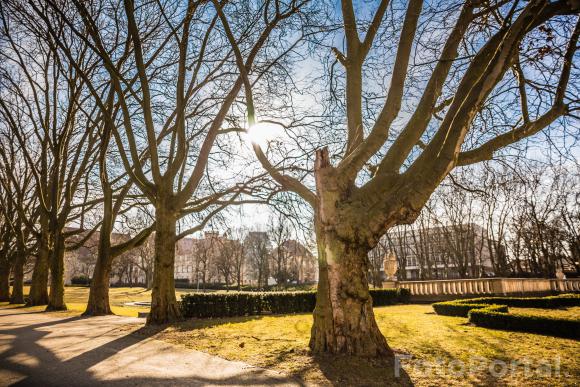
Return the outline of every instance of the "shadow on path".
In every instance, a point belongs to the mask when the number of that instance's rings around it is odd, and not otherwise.
[[[134,331],[135,324],[129,327],[113,317],[75,317],[55,319],[32,312],[17,314],[0,313],[0,385],[84,386],[103,384],[119,386],[133,385],[301,385],[294,380],[274,375],[270,371],[249,367],[241,363],[230,362],[200,352],[177,349],[169,344],[149,339],[164,328],[142,327]],[[45,320],[14,328],[12,323],[24,324],[27,316],[32,320]],[[9,374],[8,381],[2,374]]]

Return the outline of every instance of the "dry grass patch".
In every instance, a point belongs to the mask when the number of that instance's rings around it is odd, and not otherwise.
[[[580,379],[580,362],[577,357],[578,341],[532,334],[492,330],[467,325],[464,318],[436,316],[429,305],[398,305],[375,308],[378,324],[389,343],[397,353],[410,358],[403,361],[403,367],[410,379],[394,378],[392,362],[371,362],[360,359],[342,358],[313,357],[307,348],[312,319],[310,315],[265,316],[207,320],[192,320],[166,327],[156,338],[220,356],[227,359],[244,361],[257,366],[276,369],[315,384],[396,385],[414,384],[419,386],[440,385],[547,385],[554,386],[575,385]],[[496,377],[488,370],[491,360],[505,361],[509,364],[506,376]],[[457,361],[481,368],[472,373],[455,374],[459,369]],[[509,365],[511,361],[529,362],[530,373],[526,376],[523,366]],[[560,377],[554,377],[556,368],[548,378],[546,366],[542,360],[559,369]],[[578,312],[576,308],[558,311],[573,314]],[[430,372],[424,372],[427,363],[433,367]]]

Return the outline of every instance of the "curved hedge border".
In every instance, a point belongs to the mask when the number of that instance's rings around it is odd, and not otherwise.
[[[580,339],[580,320],[531,315],[527,314],[511,314],[494,311],[488,308],[482,309],[474,309],[469,312],[469,322],[481,327],[543,334],[554,336],[577,339]]]
[[[467,299],[463,299],[451,301],[435,303],[432,305],[436,313],[440,315],[467,317],[470,310],[484,308],[491,305],[502,305],[506,307],[502,312],[508,313],[507,307],[536,308],[543,308],[548,309],[569,306],[580,306],[580,295],[576,294],[563,294],[563,295],[544,297],[531,297],[527,298],[519,297],[490,297]]]
[[[432,305],[436,313],[440,315],[463,317],[468,317],[468,313],[472,310],[478,309],[489,308],[498,312],[508,313],[508,306],[506,305],[493,304],[479,303],[474,302],[472,303],[461,303],[454,301],[447,302],[436,303]]]
[[[562,337],[575,338],[580,338],[580,320],[531,315],[527,314],[509,314],[508,307],[538,308],[551,309],[566,306],[580,306],[580,295],[574,294],[566,294],[558,296],[522,298],[510,297],[493,297],[450,301],[432,304],[436,313],[442,315],[468,317],[469,322],[482,327],[545,334]]]
[[[258,315],[265,313],[280,314],[313,312],[316,301],[316,291],[298,291],[296,292],[240,292],[218,293],[192,293],[181,296],[180,308],[184,317],[210,318]],[[400,303],[409,303],[410,293],[407,289],[372,289],[370,292],[374,306],[382,306]]]

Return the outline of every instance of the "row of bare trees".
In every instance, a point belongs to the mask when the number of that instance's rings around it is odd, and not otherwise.
[[[304,243],[298,242],[295,238],[297,233],[292,223],[284,215],[270,216],[264,231],[251,230],[241,226],[221,234],[217,231],[209,231],[185,240],[177,245],[175,278],[186,280],[185,286],[197,285],[202,290],[209,284],[241,289],[242,285],[250,285],[254,288],[268,288],[271,279],[281,288],[293,284],[304,282],[313,282],[315,278],[313,271],[316,267],[315,257]],[[109,278],[114,284],[131,286],[144,285],[150,289],[152,285],[154,254],[154,239],[150,236],[140,245],[121,254],[113,263]],[[68,255],[67,262],[69,277],[76,281],[86,282],[94,278],[99,264],[99,238],[93,237],[80,248]],[[130,239],[129,234],[113,234],[115,240],[120,241]]]
[[[30,305],[47,304],[49,309],[65,309],[63,275],[65,250],[76,248],[98,230],[99,250],[86,315],[109,314],[108,284],[113,262],[123,253],[142,244],[155,233],[150,324],[169,322],[181,318],[174,291],[175,244],[179,239],[203,229],[213,216],[242,203],[264,203],[283,196],[296,217],[311,217],[318,245],[319,285],[310,346],[312,351],[377,356],[392,354],[375,321],[368,289],[369,253],[393,227],[413,223],[438,186],[455,170],[498,157],[526,152],[532,140],[562,151],[577,136],[579,103],[577,49],[580,29],[578,0],[448,1],[439,2],[380,0],[365,3],[298,0],[231,1],[41,0],[4,0],[0,5],[0,120],[2,198],[0,276],[5,284],[6,266],[33,255],[33,279],[28,301]],[[543,258],[557,253],[548,233],[521,233],[526,247],[534,246],[538,270],[548,273],[554,270]],[[125,241],[113,244],[110,234],[129,214],[141,213],[148,220]],[[284,134],[266,145],[254,138],[250,150],[240,138],[257,125],[278,125]],[[541,203],[532,202],[520,224],[531,229],[547,222]],[[449,206],[448,219],[457,216]]]
[[[573,276],[580,273],[578,248],[580,224],[580,209],[578,199],[580,188],[580,170],[578,165],[527,163],[513,166],[509,171],[501,168],[470,171],[470,176],[476,176],[475,182],[461,176],[450,179],[436,191],[413,226],[400,226],[387,233],[369,255],[372,284],[379,287],[383,281],[381,270],[385,256],[392,253],[396,256],[399,268],[398,277],[403,280],[421,280],[455,278],[477,278],[487,276],[510,277],[539,277],[554,278],[558,270]]]

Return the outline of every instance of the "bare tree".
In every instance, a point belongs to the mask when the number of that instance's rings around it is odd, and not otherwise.
[[[333,142],[319,144],[311,171],[315,181],[315,192],[293,175],[278,170],[257,142],[253,147],[262,165],[281,186],[299,195],[313,207],[318,242],[320,277],[310,346],[314,352],[346,353],[370,356],[384,356],[392,353],[376,324],[367,282],[368,253],[392,226],[413,223],[430,196],[452,169],[491,159],[495,152],[537,133],[559,120],[574,119],[574,111],[579,109],[576,88],[568,86],[570,78],[579,75],[572,71],[580,28],[577,18],[579,3],[570,1],[490,2],[467,2],[440,10],[435,4],[423,4],[423,0],[410,0],[403,16],[398,7],[390,7],[390,0],[381,0],[370,20],[360,21],[352,0],[341,0],[345,51],[333,46],[332,51],[346,78],[341,90],[345,99],[338,98],[335,78],[342,75],[337,71],[331,72],[331,101],[340,100],[339,108],[344,107],[346,131],[333,133]],[[244,64],[244,55],[232,33],[228,33],[244,82],[249,126],[256,122],[252,91],[253,75]],[[363,78],[374,75],[379,88],[385,78],[390,80],[390,88],[383,94],[363,89]],[[494,105],[500,111],[514,111],[519,104],[522,114],[504,114],[505,122],[493,121],[493,126],[485,125]],[[416,91],[415,103],[406,120],[400,117],[405,92]],[[386,69],[385,51],[392,49],[395,53],[390,68]],[[533,46],[526,52],[529,42],[538,42],[543,35],[544,48]],[[367,103],[374,95],[382,103],[378,106]],[[545,37],[556,28],[563,34]],[[387,46],[395,40],[398,33],[398,47]],[[516,77],[507,72],[515,68]],[[505,85],[514,86],[505,93]]]
[[[80,184],[95,161],[93,156],[96,148],[97,138],[91,117],[95,112],[88,100],[86,85],[78,71],[74,69],[69,60],[57,51],[52,39],[45,40],[34,23],[27,23],[20,12],[21,6],[15,3],[9,15],[3,5],[1,9],[2,34],[6,49],[2,51],[3,60],[9,63],[14,74],[3,77],[4,88],[11,98],[4,94],[0,100],[0,112],[14,134],[35,181],[39,203],[41,236],[29,300],[30,305],[48,304],[47,310],[66,310],[64,299],[64,254],[68,233],[63,230],[67,222],[78,220],[82,225],[85,206],[75,207],[75,201],[79,196]],[[95,70],[89,64],[86,44],[74,44],[74,39],[63,32],[62,23],[54,22],[53,27],[57,31],[53,37],[62,44],[68,46],[75,61],[84,72],[90,73]],[[47,300],[47,284],[49,263],[51,275],[50,293]]]
[[[24,270],[27,260],[36,247],[36,239],[39,235],[36,226],[36,222],[38,218],[38,200],[33,185],[34,181],[31,172],[21,158],[21,154],[16,148],[15,136],[8,129],[6,133],[0,133],[0,175],[0,185],[2,193],[0,197],[0,210],[2,221],[0,227],[4,227],[3,240],[4,247],[9,245],[8,238],[14,245],[14,251],[11,255],[13,258],[11,263],[7,259],[10,255],[5,247],[1,248],[3,259],[12,266],[13,285],[9,303],[16,304],[24,304],[23,286]],[[4,289],[4,277],[2,276],[2,289]]]
[[[279,213],[275,218],[273,216],[269,218],[268,229],[269,239],[272,244],[273,249],[271,253],[271,259],[272,259],[270,272],[275,280],[277,285],[283,285],[287,283],[291,276],[289,264],[290,255],[288,249],[285,248],[284,243],[290,239],[291,234],[290,225],[289,223],[283,214]]]
[[[267,232],[253,231],[249,231],[243,243],[244,243],[244,251],[246,254],[246,260],[252,271],[257,282],[257,286],[262,289],[268,286],[268,279],[270,275],[269,267],[271,252],[270,241]]]
[[[73,7],[63,8],[57,1],[30,3],[35,15],[43,21],[46,32],[66,55],[69,50],[59,43],[50,15],[58,15],[67,25],[66,30],[89,47],[97,56],[111,81],[115,102],[120,107],[118,120],[97,86],[71,59],[71,66],[80,73],[90,90],[105,126],[110,127],[126,172],[155,208],[155,264],[151,310],[147,323],[164,323],[181,317],[176,303],[174,277],[175,243],[179,238],[203,229],[211,216],[235,200],[242,191],[235,182],[229,187],[210,182],[205,172],[215,166],[212,151],[219,135],[226,135],[232,131],[222,130],[235,103],[243,80],[231,70],[235,67],[234,57],[219,25],[217,11],[210,3],[190,0],[184,7],[172,2],[154,2],[138,7],[131,0],[120,4],[96,1],[92,4],[74,0]],[[248,57],[244,65],[258,74],[266,72],[286,55],[288,48],[283,40],[272,39],[282,22],[298,16],[301,3],[293,1],[289,4],[276,4],[276,12],[270,12],[274,6],[267,4],[254,8],[248,4],[231,11],[236,14],[236,29],[243,32],[236,43],[247,48]],[[202,214],[204,210],[209,210],[199,224],[177,234],[176,227],[179,219],[188,214]],[[141,162],[140,146],[149,152],[149,160],[144,167]]]

